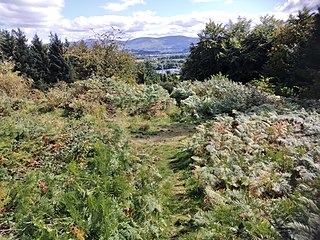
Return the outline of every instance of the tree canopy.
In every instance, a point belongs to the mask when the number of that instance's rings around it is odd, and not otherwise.
[[[291,93],[297,92],[301,93],[309,91],[314,85],[319,84],[319,64],[320,60],[319,39],[319,17],[320,11],[314,13],[305,8],[296,15],[291,15],[287,21],[281,21],[276,19],[272,16],[267,16],[261,17],[259,24],[253,26],[250,20],[243,18],[238,18],[237,22],[230,22],[224,25],[210,21],[199,34],[199,43],[190,47],[190,54],[182,70],[182,79],[189,80],[198,80],[202,81],[215,74],[221,73],[228,76],[235,81],[246,83],[254,79],[258,79],[262,76],[272,79],[272,84],[276,84],[278,93],[285,94],[285,89],[290,89]]]

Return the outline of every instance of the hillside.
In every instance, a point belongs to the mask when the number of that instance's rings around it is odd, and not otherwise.
[[[189,53],[189,48],[192,43],[195,44],[198,42],[198,38],[195,38],[183,36],[166,36],[164,37],[155,38],[151,37],[144,37],[120,41],[117,41],[125,47],[125,49],[131,52],[142,54],[163,53]],[[85,39],[86,44],[90,47],[92,47],[96,39]]]
[[[184,52],[188,52],[189,50],[190,44],[195,43],[193,44],[197,43],[198,39],[199,38],[194,38],[182,36],[168,36],[164,37],[156,38],[146,37],[138,38],[130,40],[124,43],[127,49],[134,52],[145,51],[157,51],[161,53],[166,52],[177,52],[179,53]]]
[[[317,101],[304,102],[309,106],[303,110],[301,106],[250,87],[235,83],[219,75],[205,82],[183,82],[177,85],[171,96],[159,85],[137,85],[100,77],[79,81],[69,85],[61,83],[44,93],[30,88],[16,73],[1,70],[0,79],[0,173],[0,239],[200,239],[319,239],[319,195],[320,117]]]

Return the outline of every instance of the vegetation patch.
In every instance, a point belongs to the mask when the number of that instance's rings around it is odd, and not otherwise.
[[[193,225],[198,228],[197,237],[203,239],[211,238],[218,239],[232,238],[265,239],[316,239],[319,235],[319,196],[320,150],[320,130],[318,124],[320,120],[318,113],[301,110],[293,112],[281,114],[273,112],[250,113],[246,114],[236,113],[234,117],[220,115],[214,120],[198,126],[198,133],[194,135],[192,143],[189,148],[192,153],[193,167],[192,172],[196,181],[196,192],[200,188],[204,194],[202,199],[204,206],[193,218]]]
[[[279,103],[278,99],[273,95],[267,94],[257,88],[243,85],[232,81],[221,75],[212,76],[211,79],[201,82],[197,81],[193,82],[182,82],[178,84],[171,95],[181,107],[181,118],[208,119],[222,113],[227,113],[232,114],[232,110],[243,111],[250,109],[251,107],[266,104],[275,104]]]

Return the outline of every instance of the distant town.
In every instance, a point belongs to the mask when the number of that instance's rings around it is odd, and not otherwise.
[[[166,36],[168,37],[152,38],[140,38],[129,40],[124,43],[125,48],[136,56],[138,62],[150,62],[157,73],[162,74],[180,74],[182,66],[189,54],[189,49],[192,44],[196,44],[199,38],[194,38],[182,36]]]

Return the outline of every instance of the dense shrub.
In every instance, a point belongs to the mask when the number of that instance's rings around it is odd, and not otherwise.
[[[169,105],[173,103],[173,102],[165,89],[158,85],[139,85],[126,83],[108,78],[92,78],[87,80],[75,82],[69,87],[65,84],[62,83],[55,88],[50,90],[47,96],[46,109],[62,108],[65,109],[68,116],[72,116],[81,117],[84,113],[105,112],[113,113],[117,109],[121,109],[132,115],[152,115],[158,111],[166,110]]]
[[[231,113],[233,110],[244,111],[254,106],[257,106],[268,103],[275,103],[276,99],[274,96],[264,93],[257,88],[243,85],[229,80],[225,77],[221,75],[217,75],[206,81],[202,82],[197,81],[195,82],[182,82],[176,87],[171,96],[180,104],[182,113],[185,116],[190,117],[194,117],[202,119],[209,118],[221,113]]]
[[[0,63],[0,95],[5,94],[8,96],[18,98],[18,97],[22,98],[27,96],[31,93],[29,87],[31,83],[31,80],[24,79],[24,78],[20,76],[19,77],[17,73],[13,73],[12,70],[14,65],[12,63],[8,62],[2,62],[4,63]]]
[[[320,117],[318,113],[314,112],[309,113],[303,110],[281,114],[270,111],[266,112],[262,110],[259,115],[255,113],[245,114],[236,113],[234,117],[218,116],[214,121],[206,123],[198,127],[198,133],[194,136],[189,151],[193,152],[193,173],[198,191],[203,192],[203,211],[199,211],[194,217],[193,224],[200,229],[198,233],[201,239],[232,239],[237,237],[248,239],[318,239],[320,235],[319,228],[320,204],[319,200],[320,152]]]

